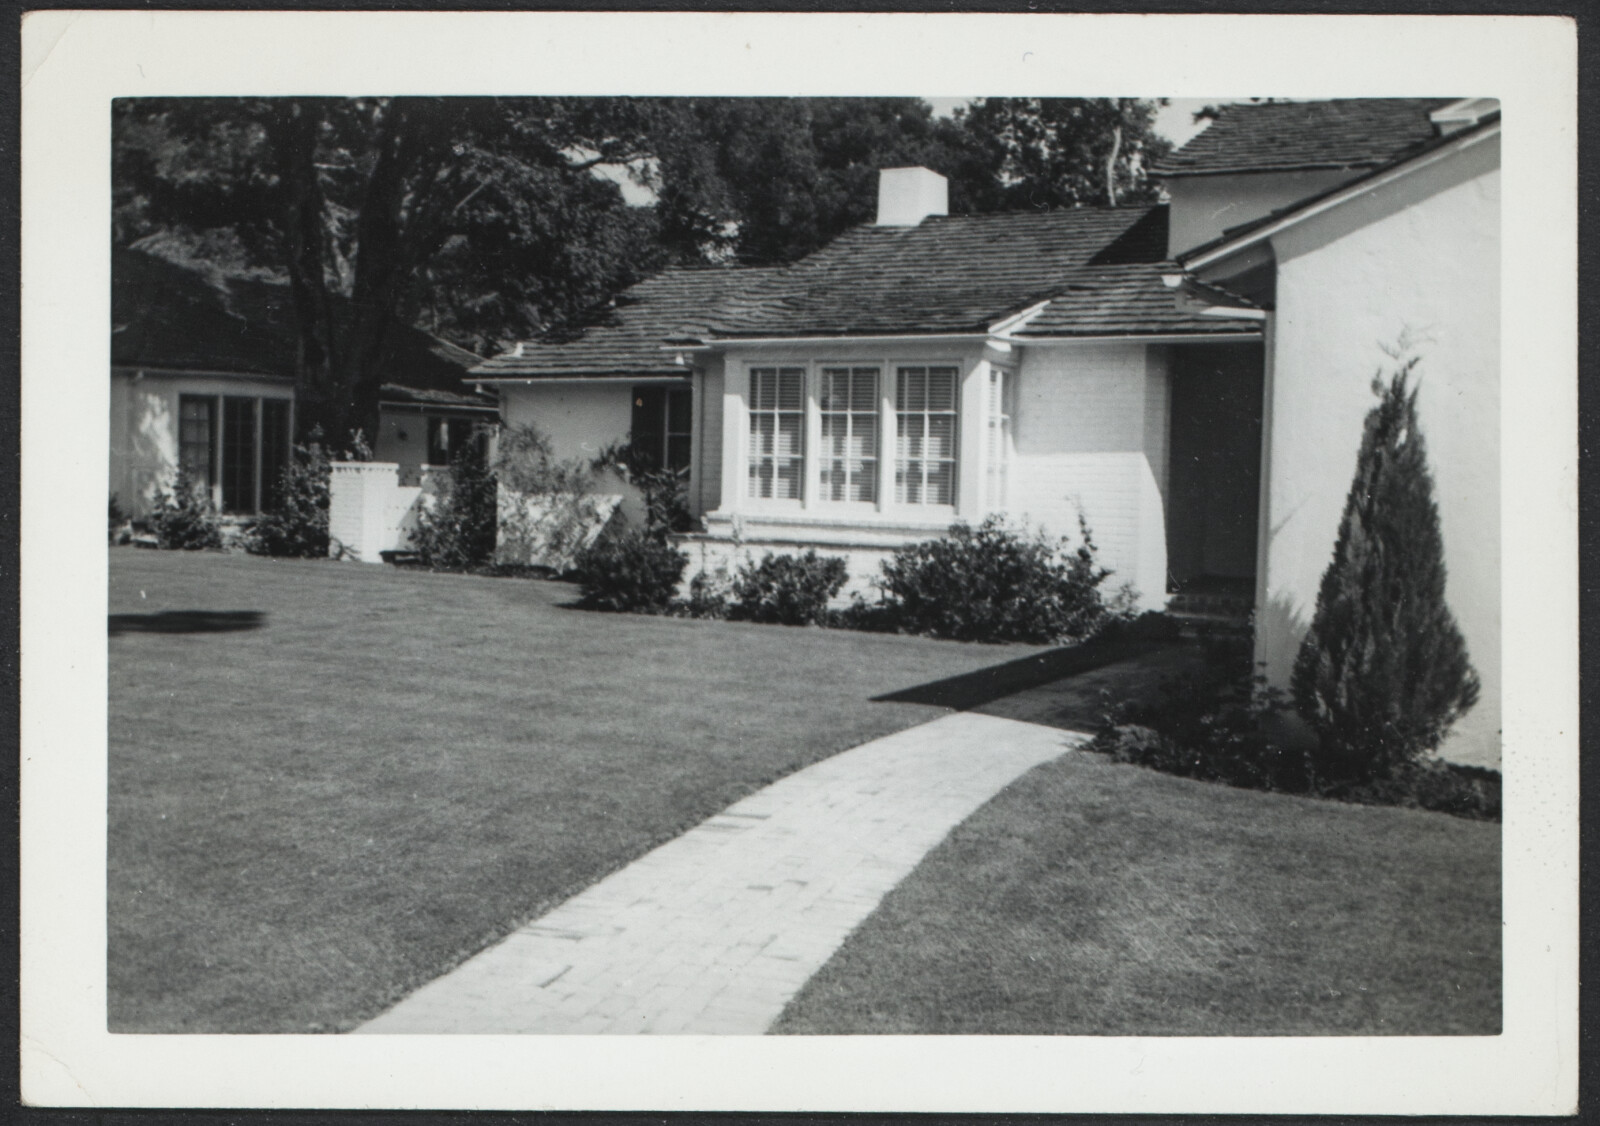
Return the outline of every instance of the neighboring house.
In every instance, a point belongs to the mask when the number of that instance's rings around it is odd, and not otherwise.
[[[160,491],[169,488],[181,463],[224,515],[246,516],[270,507],[273,489],[290,455],[295,427],[296,334],[287,286],[269,281],[209,275],[137,250],[116,250],[113,254],[110,491],[124,511],[137,518],[148,513]],[[464,441],[472,424],[497,420],[494,400],[471,392],[462,377],[480,358],[417,330],[397,327],[382,363],[391,380],[384,385],[374,455],[402,463],[414,476],[421,465],[447,461],[452,442]]]
[[[1492,100],[1399,99],[1235,105],[1159,166],[1169,204],[948,217],[944,179],[923,168],[883,171],[877,219],[788,268],[672,270],[625,293],[609,321],[564,344],[527,343],[474,369],[473,379],[499,387],[505,421],[543,429],[561,457],[588,456],[630,438],[687,471],[689,503],[705,530],[684,539],[702,567],[743,554],[816,549],[849,557],[854,583],[868,582],[887,551],[997,511],[1070,536],[1082,512],[1116,583],[1131,583],[1142,605],[1256,612],[1258,657],[1283,685],[1331,552],[1383,349],[1411,340],[1422,353],[1422,416],[1438,481],[1453,604],[1483,682],[1483,700],[1450,742],[1455,758],[1498,761],[1498,110]]]

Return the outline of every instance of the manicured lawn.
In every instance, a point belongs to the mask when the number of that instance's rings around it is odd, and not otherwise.
[[[109,883],[109,1018],[112,1031],[291,1032],[347,1029],[538,913],[772,780],[865,740],[930,719],[942,708],[872,699],[1039,652],[822,630],[593,614],[562,608],[576,593],[564,584],[404,572],[364,565],[115,549],[111,552]]]
[[[1499,1032],[1501,979],[1499,825],[1395,808],[1366,807],[1231,789],[1074,754],[1030,771],[961,825],[892,893],[791,1003],[774,1031],[793,1033],[1006,1033],[1132,1035],[1492,1034]]]

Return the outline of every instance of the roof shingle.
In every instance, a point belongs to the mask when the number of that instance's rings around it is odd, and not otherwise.
[[[1428,114],[1457,100],[1453,98],[1408,98],[1400,99],[1339,99],[1320,101],[1224,105],[1212,124],[1151,169],[1156,176],[1373,167],[1388,162],[1432,140],[1437,132]]]
[[[1018,338],[1171,335],[1233,335],[1259,332],[1260,317],[1219,315],[1201,312],[1212,303],[1193,299],[1189,293],[1176,291],[1165,283],[1162,274],[1175,274],[1178,268],[1170,263],[1139,264],[1085,267],[1063,280],[1056,295],[1043,310],[1013,332]],[[1244,300],[1233,296],[1231,303],[1249,307]]]
[[[139,250],[118,248],[112,256],[112,365],[120,367],[293,378],[297,370],[298,337],[288,285],[281,282],[237,277],[209,277],[196,270]],[[473,396],[463,382],[467,371],[480,360],[475,354],[410,326],[395,324],[387,336],[379,362],[385,376],[408,389],[440,392],[477,404],[487,400]]]
[[[798,263],[771,273],[757,285],[729,294],[698,317],[684,320],[679,331],[684,338],[797,337],[982,332],[994,321],[1051,295],[1061,280],[1120,243],[1124,257],[1159,257],[1158,240],[1146,236],[1164,217],[1164,208],[1134,208],[1083,208],[1042,212],[933,217],[914,227],[859,226]],[[1138,226],[1139,237],[1125,238]]]
[[[560,343],[532,342],[523,344],[518,352],[508,352],[485,361],[473,370],[476,376],[489,379],[611,375],[646,376],[681,375],[685,372],[663,348],[665,339],[727,292],[755,287],[771,269],[744,267],[723,268],[673,268],[636,285],[620,295],[607,320],[585,329],[575,340]]]

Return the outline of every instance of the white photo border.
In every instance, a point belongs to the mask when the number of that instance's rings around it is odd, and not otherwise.
[[[22,1095],[30,1105],[506,1109],[1509,1114],[1573,1114],[1577,1103],[1578,761],[1576,29],[1568,18],[1494,16],[1360,16],[38,11],[24,17],[22,52],[22,505],[21,509]],[[1504,663],[1504,1031],[1499,1037],[1153,1038],[1031,1037],[406,1037],[110,1035],[106,1029],[106,567],[101,524],[106,488],[109,348],[110,100],[123,96],[374,94],[1104,95],[1193,97],[1498,96],[1504,117],[1502,498]]]

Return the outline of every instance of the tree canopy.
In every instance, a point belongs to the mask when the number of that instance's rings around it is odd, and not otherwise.
[[[221,274],[252,274],[286,281],[298,328],[301,420],[335,435],[373,424],[385,333],[410,323],[485,355],[513,339],[566,331],[592,318],[617,292],[670,263],[784,263],[809,253],[874,214],[878,168],[919,163],[949,176],[954,213],[1143,202],[1156,198],[1144,169],[1167,145],[1152,129],[1156,103],[1130,99],[985,99],[942,118],[916,98],[398,98],[122,99],[113,109],[113,238]],[[655,201],[630,207],[616,179],[594,174],[623,168]]]

